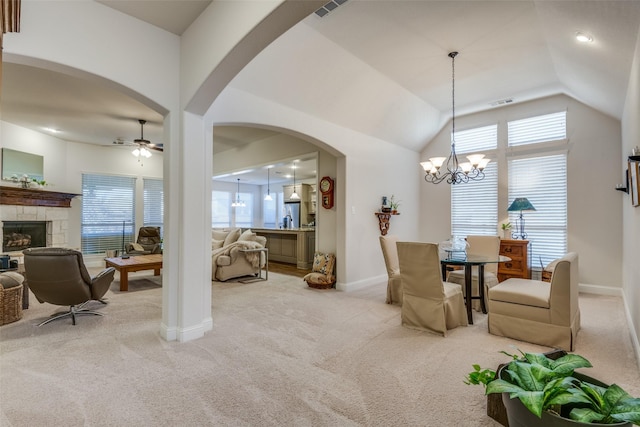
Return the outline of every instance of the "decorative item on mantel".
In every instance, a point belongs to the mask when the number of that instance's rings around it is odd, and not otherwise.
[[[47,185],[46,180],[39,180],[36,178],[31,178],[29,175],[25,174],[19,177],[16,173],[11,176],[11,181],[15,183],[20,183],[22,188],[43,187]]]

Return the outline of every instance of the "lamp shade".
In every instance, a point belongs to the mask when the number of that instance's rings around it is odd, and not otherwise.
[[[516,198],[512,203],[507,210],[510,211],[520,211],[529,210],[533,211],[537,210],[535,208],[530,202],[527,198]]]

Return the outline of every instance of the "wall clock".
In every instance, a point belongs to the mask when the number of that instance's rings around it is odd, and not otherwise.
[[[330,177],[326,176],[320,180],[321,202],[322,206],[326,209],[331,209],[334,205],[334,181]]]

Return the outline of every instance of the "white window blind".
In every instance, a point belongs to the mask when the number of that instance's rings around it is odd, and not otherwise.
[[[496,235],[498,217],[497,216],[498,195],[497,174],[498,168],[496,162],[492,161],[485,169],[485,179],[478,181],[471,181],[467,183],[456,185],[451,185],[451,229],[454,236],[465,237],[469,235]],[[476,153],[497,148],[497,124],[458,132],[455,136],[457,153],[461,162],[466,161],[464,154]]]
[[[164,211],[163,194],[163,181],[160,179],[153,179],[145,178],[143,181],[143,199],[144,207],[143,220],[144,226],[148,226],[161,227],[161,234],[163,230],[163,215]]]
[[[235,207],[235,227],[251,227],[253,224],[253,193],[244,193],[240,192],[239,195],[240,199],[245,203],[245,207]]]
[[[547,265],[551,261],[564,255],[567,250],[567,196],[566,153],[535,157],[509,160],[508,165],[509,187],[508,195],[509,205],[518,197],[526,197],[537,211],[522,211],[527,239],[531,241],[532,267],[539,267]],[[509,212],[509,220],[515,226],[521,212]],[[513,232],[519,232],[519,228],[514,228]]]
[[[518,146],[566,139],[566,111],[544,115],[508,122],[508,146]]]
[[[497,176],[497,164],[493,161],[485,168],[485,179],[478,181],[470,181],[464,184],[451,185],[451,193],[452,209],[451,216],[452,220],[451,227],[453,236],[464,237],[468,235],[496,235],[498,217],[497,216],[498,193]]]
[[[102,253],[108,250],[124,250],[124,244],[133,241],[135,222],[135,178],[118,176],[83,174],[82,179],[81,245],[82,252],[86,254],[93,254]]]
[[[212,227],[231,227],[231,222],[230,210],[231,208],[231,193],[226,191],[212,191]]]
[[[471,129],[462,131],[457,131],[455,135],[456,151],[458,153],[473,153],[485,150],[492,150],[497,148],[497,125],[490,125],[484,127]]]

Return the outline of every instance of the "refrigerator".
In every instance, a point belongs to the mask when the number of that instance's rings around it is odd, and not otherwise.
[[[300,228],[300,208],[301,202],[285,202],[284,205],[283,228]],[[289,224],[289,215],[292,220],[292,224]],[[288,225],[285,227],[285,223]]]

